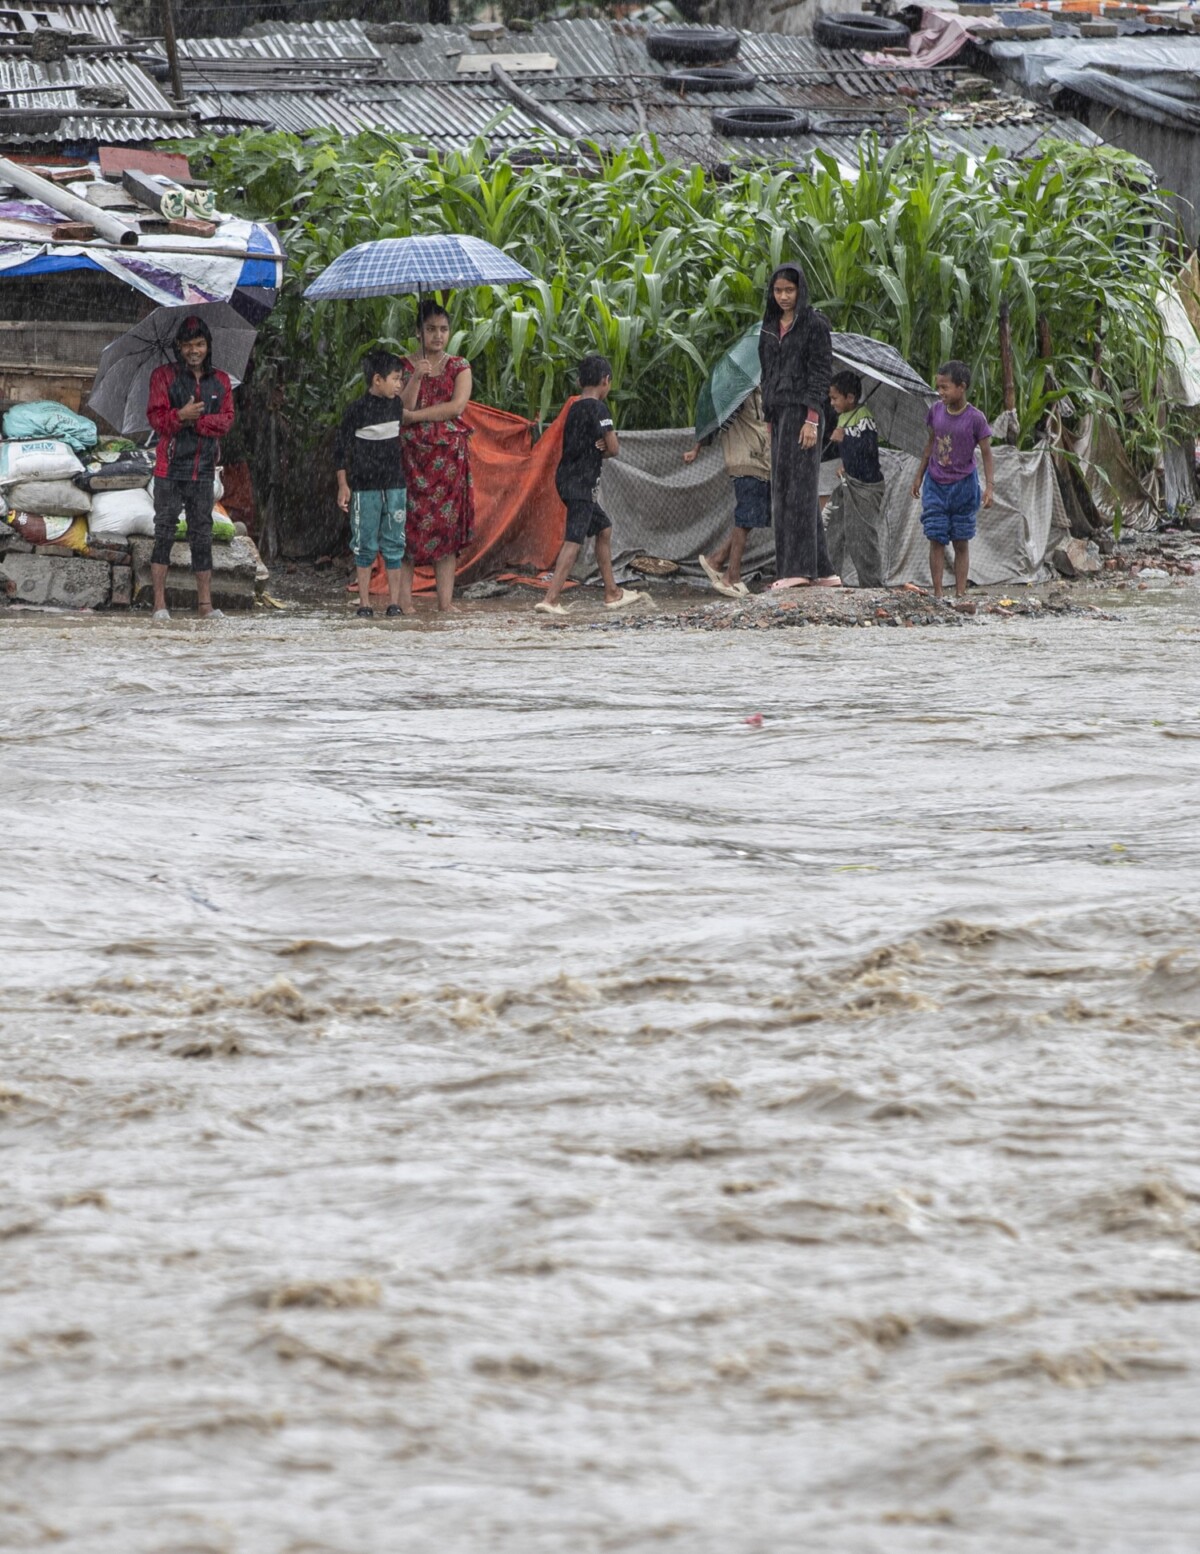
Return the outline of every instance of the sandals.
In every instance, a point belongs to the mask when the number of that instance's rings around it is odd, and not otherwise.
[[[571,607],[547,600],[543,600],[534,605],[534,612],[557,616],[567,616],[570,612]]]
[[[385,612],[385,617],[391,619],[397,618],[402,616],[404,612],[399,605],[389,604]]]
[[[698,557],[698,562],[708,579],[714,586],[719,588],[723,582],[721,574],[705,555],[701,554]]]
[[[372,608],[368,606],[364,606],[360,605],[355,612],[357,618],[364,619],[370,619],[374,617],[374,612]]]
[[[630,590],[622,588],[617,599],[610,601],[605,601],[605,608],[611,610],[619,609],[643,600],[648,600],[649,596],[642,591]]]

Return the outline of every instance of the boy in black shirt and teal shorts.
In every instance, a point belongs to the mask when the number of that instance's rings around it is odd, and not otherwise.
[[[407,501],[399,435],[404,413],[397,401],[405,383],[400,358],[388,352],[374,349],[362,360],[367,392],[347,407],[336,438],[335,455],[339,507],[349,514],[359,597],[358,616],[371,618],[370,581],[376,555],[382,555],[388,578],[389,604],[385,614],[396,618],[403,613],[400,603],[401,564],[405,555]]]
[[[603,356],[589,355],[580,364],[578,376],[580,395],[568,410],[563,437],[563,451],[556,474],[556,489],[567,510],[565,536],[545,598],[534,607],[543,614],[565,615],[569,608],[558,601],[585,539],[594,538],[596,562],[603,582],[606,608],[620,608],[645,597],[642,593],[618,587],[612,571],[611,521],[596,500],[604,457],[618,457],[618,440],[606,401],[612,385],[612,368]]]

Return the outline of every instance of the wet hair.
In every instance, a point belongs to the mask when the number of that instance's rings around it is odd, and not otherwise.
[[[956,386],[967,388],[971,382],[971,375],[969,367],[963,362],[955,358],[938,367],[936,376],[949,378]]]
[[[830,386],[844,396],[855,400],[856,404],[862,401],[863,385],[861,377],[857,374],[847,370],[836,375],[832,378]]]
[[[450,321],[450,316],[446,307],[435,298],[430,297],[423,300],[419,306],[418,315],[418,326],[423,327],[426,322],[435,317],[443,317]]]
[[[362,361],[362,369],[367,388],[370,389],[375,377],[385,378],[394,372],[403,370],[402,360],[396,355],[383,349],[374,349],[366,354]]]
[[[597,386],[607,378],[612,378],[612,368],[610,362],[604,356],[597,354],[589,354],[580,361],[578,372],[578,381],[581,388]]]
[[[803,284],[803,279],[798,268],[786,264],[774,272],[771,278],[771,288],[772,292],[777,281],[781,279],[788,281],[799,289]]]
[[[193,315],[184,319],[180,325],[174,338],[175,344],[180,345],[198,339],[203,339],[211,346],[211,333],[206,323],[200,317]]]

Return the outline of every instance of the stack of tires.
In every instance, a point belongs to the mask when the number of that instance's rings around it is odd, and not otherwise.
[[[741,40],[737,31],[716,27],[654,27],[647,33],[647,50],[653,60],[682,67],[665,73],[664,86],[683,95],[752,91],[758,82],[753,73],[732,63],[740,52]],[[724,136],[763,138],[805,133],[810,125],[807,114],[777,105],[749,105],[718,109],[711,113],[712,128]]]

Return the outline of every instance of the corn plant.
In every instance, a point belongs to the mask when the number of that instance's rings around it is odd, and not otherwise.
[[[805,267],[812,298],[836,327],[887,339],[930,380],[942,360],[960,356],[973,368],[972,398],[991,416],[1003,407],[997,324],[1002,302],[1009,305],[1022,439],[1027,446],[1055,399],[1112,417],[1136,461],[1152,460],[1164,435],[1157,390],[1164,348],[1156,299],[1170,268],[1161,240],[1168,213],[1135,159],[1112,148],[1054,144],[1025,164],[945,152],[916,130],[888,149],[866,136],[852,176],[820,152],[803,168],[746,163],[724,182],[640,148],[591,151],[576,167],[491,156],[485,139],[455,153],[435,154],[392,134],[250,133],[202,144],[223,202],[279,224],[289,263],[280,302],[263,332],[260,354],[280,376],[288,421],[318,433],[357,389],[359,358],[377,340],[407,348],[414,330],[412,298],[305,304],[302,288],[343,250],[366,238],[453,230],[482,236],[528,267],[533,284],[453,298],[454,347],[473,361],[476,398],[545,422],[569,393],[578,358],[597,350],[613,361],[617,421],[626,428],[688,425],[708,367],[761,313],[768,275],[790,256]],[[1047,321],[1053,358],[1039,355],[1038,316]]]

